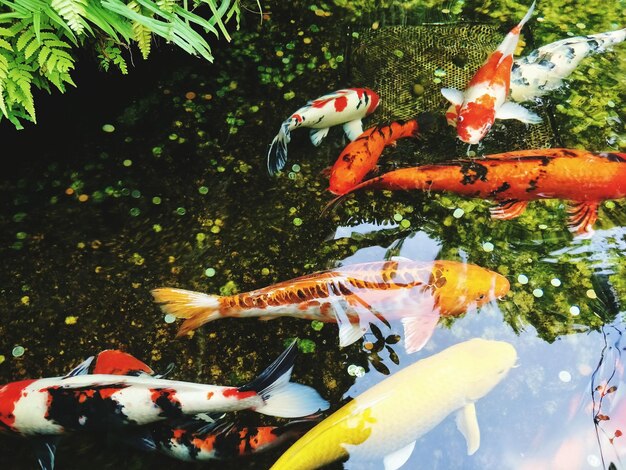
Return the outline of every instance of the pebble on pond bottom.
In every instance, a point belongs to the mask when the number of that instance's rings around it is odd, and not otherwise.
[[[25,352],[25,348],[21,346],[17,346],[13,348],[12,353],[13,357],[21,357]]]

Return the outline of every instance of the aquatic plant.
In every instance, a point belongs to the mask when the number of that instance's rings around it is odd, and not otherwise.
[[[187,52],[213,62],[213,56],[206,35],[211,32],[218,38],[231,39],[226,25],[234,17],[239,28],[240,9],[238,0],[224,0],[219,4],[213,0],[197,0],[192,2],[171,0],[133,0],[124,2],[120,0],[104,0],[100,2],[89,2],[85,0],[54,0],[47,2],[40,0],[0,0],[0,116],[8,119],[19,129],[23,128],[22,121],[37,122],[32,87],[50,92],[53,87],[64,93],[67,85],[75,86],[70,73],[75,68],[77,48],[93,48],[102,68],[107,72],[112,64],[124,74],[128,73],[127,57],[132,53],[132,46],[137,46],[144,60],[149,57],[153,36],[159,36]]]

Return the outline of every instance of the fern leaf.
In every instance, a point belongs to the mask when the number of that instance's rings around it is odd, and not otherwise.
[[[24,56],[27,60],[28,59],[40,48],[40,44],[37,40],[33,40],[28,44],[24,50]]]
[[[113,58],[114,65],[115,64],[116,64],[120,70],[123,75],[127,75],[128,71],[127,64],[124,58],[120,55],[119,55]]]
[[[0,38],[0,48],[7,49],[5,50],[13,51],[13,47],[9,42],[5,40]]]
[[[46,63],[51,51],[51,49],[44,44],[41,49],[38,56],[38,62],[41,69],[45,69]]]
[[[8,74],[9,64],[7,57],[0,53],[0,109],[5,117],[8,117],[8,113],[5,102],[4,97],[4,84],[6,80]]]
[[[14,36],[15,33],[9,29],[8,28],[0,27],[0,36],[10,36],[8,37]]]
[[[35,33],[33,29],[25,29],[19,37],[16,43],[16,46],[18,51],[22,51],[26,46],[29,42],[35,38]]]
[[[36,115],[34,105],[34,101],[31,88],[31,84],[33,77],[31,73],[22,65],[19,65],[10,69],[8,75],[8,85],[12,82],[17,86],[14,89],[14,97],[17,101],[25,110],[33,121],[36,122]]]
[[[151,31],[145,26],[138,22],[134,21],[132,25],[134,35],[133,39],[138,43],[138,46],[142,54],[143,59],[146,60],[149,56],[151,45]],[[134,1],[130,1],[127,6],[134,11],[141,14],[142,12],[141,6]]]
[[[156,4],[157,4],[160,9],[166,12],[172,13],[173,12],[176,5],[176,1],[174,0],[157,0]]]
[[[66,21],[68,26],[79,35],[84,33],[84,26],[82,18],[86,16],[85,8],[86,0],[51,0],[51,7]]]

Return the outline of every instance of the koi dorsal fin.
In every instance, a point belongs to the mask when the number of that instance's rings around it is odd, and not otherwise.
[[[103,350],[97,357],[95,365],[92,374],[99,374],[122,375],[138,376],[143,374],[154,375],[155,373],[150,367],[130,354],[117,350]]]
[[[94,358],[93,355],[85,360],[69,372],[69,373],[65,375],[66,379],[68,377],[72,377],[80,375],[84,375],[88,373],[88,369]]]

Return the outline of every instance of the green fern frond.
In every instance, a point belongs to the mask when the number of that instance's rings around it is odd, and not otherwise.
[[[68,26],[75,32],[80,35],[84,33],[84,26],[82,18],[86,16],[85,6],[86,4],[86,0],[51,0],[51,7],[66,21]]]
[[[0,38],[0,48],[2,48],[8,50],[12,52],[13,51],[13,47],[9,42],[5,40]]]
[[[34,101],[31,88],[31,83],[34,77],[26,64],[14,64],[9,70],[6,83],[7,87],[8,95],[12,102],[17,103],[23,107],[30,117],[33,122],[36,122],[36,115],[34,105]]]
[[[174,0],[157,0],[157,2],[156,3],[161,10],[172,13],[174,10],[175,5],[176,7],[176,1]]]
[[[6,80],[8,75],[9,64],[9,60],[7,57],[0,53],[0,109],[5,117],[8,117],[8,113],[5,102],[4,95],[4,84]]]
[[[137,22],[133,22],[132,27],[133,27],[134,37],[142,54],[143,59],[146,60],[149,56],[151,45],[151,31],[143,25]],[[142,12],[141,6],[134,1],[128,2],[128,7],[134,11],[141,14]]]
[[[111,63],[117,65],[123,75],[128,73],[127,64],[122,55],[122,51],[120,49],[113,41],[108,40],[106,46],[102,48],[98,57],[101,61],[100,65],[105,71],[109,70]]]
[[[25,29],[22,33],[18,38],[16,45],[18,51],[22,51],[27,45],[28,43],[34,39],[35,39],[35,33],[33,29]]]

